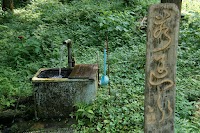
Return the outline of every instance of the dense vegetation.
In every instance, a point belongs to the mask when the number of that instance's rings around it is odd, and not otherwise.
[[[85,132],[143,132],[144,122],[143,114],[144,108],[144,74],[145,58],[146,32],[139,29],[142,18],[147,15],[147,7],[151,4],[160,2],[156,0],[145,0],[141,1],[137,0],[132,0],[128,3],[124,0],[68,0],[63,0],[59,2],[58,0],[33,0],[28,3],[22,3],[18,5],[13,14],[0,10],[0,70],[0,111],[4,111],[8,108],[16,106],[18,99],[32,95],[32,88],[30,80],[39,68],[48,67],[59,67],[60,47],[63,41],[69,38],[73,40],[73,50],[78,64],[83,63],[96,63],[96,52],[100,52],[100,57],[103,57],[104,40],[108,35],[109,51],[110,75],[110,83],[111,95],[108,95],[108,87],[99,88],[96,101],[91,105],[76,105],[79,110],[69,115],[77,119],[76,129]],[[177,133],[196,133],[200,127],[200,116],[198,111],[198,107],[200,95],[200,56],[200,5],[198,0],[190,2],[192,0],[184,0],[182,9],[185,16],[181,21],[179,45],[178,50],[177,74],[175,128]],[[67,57],[61,66],[67,67]],[[102,71],[103,58],[100,58],[100,65]]]

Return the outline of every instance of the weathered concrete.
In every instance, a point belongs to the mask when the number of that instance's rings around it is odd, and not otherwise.
[[[69,116],[69,114],[73,111],[73,107],[75,103],[92,103],[95,99],[98,85],[97,72],[96,70],[96,75],[95,76],[93,72],[93,79],[71,79],[64,77],[66,78],[51,78],[53,77],[45,78],[47,77],[43,78],[39,75],[42,73],[46,73],[44,72],[50,70],[48,69],[40,69],[37,73],[32,79],[34,87],[35,105],[35,111],[36,117],[41,118],[56,118]]]

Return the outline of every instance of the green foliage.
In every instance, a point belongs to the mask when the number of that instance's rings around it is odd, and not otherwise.
[[[72,118],[74,115],[75,115],[76,119],[76,120],[86,118],[84,119],[89,119],[90,121],[91,122],[94,117],[94,113],[92,109],[92,106],[90,105],[88,105],[84,103],[77,103],[73,106],[75,106],[76,110],[75,114],[70,114]]]
[[[31,88],[30,83],[26,82],[28,81],[23,81],[24,79],[24,77],[20,77],[20,72],[16,71],[9,67],[5,68],[6,67],[0,67],[0,84],[1,82],[0,89],[0,111],[2,111],[4,109],[16,105],[14,104],[18,98],[19,97],[23,97],[31,94]],[[25,73],[24,76],[26,76]],[[28,78],[27,76],[26,78]]]
[[[200,77],[199,73],[200,63],[199,65],[200,60],[198,56],[200,55],[199,46],[200,38],[198,37],[200,33],[199,22],[200,18],[199,16],[200,12],[199,8],[195,8],[195,12],[193,7],[192,9],[191,7],[198,5],[197,2],[191,3],[189,5],[188,1],[184,1],[183,6],[183,12],[185,16],[184,17],[181,22],[179,44],[178,53],[177,72],[178,70],[177,77],[177,87],[176,91],[177,96],[176,101],[176,132],[179,133],[185,132],[189,133],[191,132],[195,133],[198,131],[200,124],[199,115],[196,115],[198,110],[196,105],[199,103],[200,91],[199,92],[200,86]],[[185,12],[184,9],[186,9],[190,12]],[[196,5],[192,5],[195,3]]]
[[[143,132],[144,92],[144,76],[146,36],[146,32],[139,30],[140,21],[147,13],[148,5],[158,2],[158,0],[143,1],[121,0],[74,0],[70,1],[66,0],[53,0],[49,1],[45,0],[35,0],[23,5],[24,7],[18,8],[14,10],[14,14],[4,13],[0,10],[1,15],[0,18],[0,82],[0,111],[15,105],[18,97],[27,96],[32,94],[32,88],[30,80],[39,68],[46,67],[59,67],[60,47],[63,41],[69,38],[73,40],[73,50],[77,64],[88,63],[96,63],[96,53],[99,52],[100,74],[102,73],[103,67],[103,54],[104,40],[108,35],[110,72],[110,83],[111,95],[108,95],[108,87],[99,88],[96,101],[92,105],[78,104],[74,106],[78,109],[70,115],[79,121],[75,126],[78,132],[134,132],[138,133]],[[199,73],[200,63],[199,57],[200,53],[199,46],[200,48],[200,31],[199,26],[200,22],[199,7],[196,11],[186,12],[185,18],[181,21],[180,36],[178,51],[176,97],[176,132],[196,132],[200,124],[196,116],[196,106],[200,96],[200,77]],[[67,67],[67,57],[61,66]],[[187,2],[183,1],[183,11]],[[186,10],[190,11],[189,3]],[[64,56],[68,55],[65,49]],[[123,2],[129,2],[127,5]]]

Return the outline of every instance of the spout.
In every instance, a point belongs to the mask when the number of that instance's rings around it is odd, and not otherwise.
[[[66,40],[62,43],[67,46],[68,50],[68,68],[70,68],[71,69],[73,65],[71,64],[73,64],[72,57],[72,43],[71,39],[67,39],[69,40]]]

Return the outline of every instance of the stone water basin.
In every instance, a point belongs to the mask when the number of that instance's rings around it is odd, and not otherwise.
[[[73,68],[71,69],[63,68],[61,69],[61,73],[62,77],[59,77],[59,68],[41,68],[35,75],[32,79],[34,95],[35,109],[35,114],[36,118],[60,118],[69,116],[69,115],[73,110],[74,105],[77,103],[88,103],[86,104],[92,103],[95,99],[98,86],[98,65],[94,64],[80,64],[82,65],[77,65]]]

